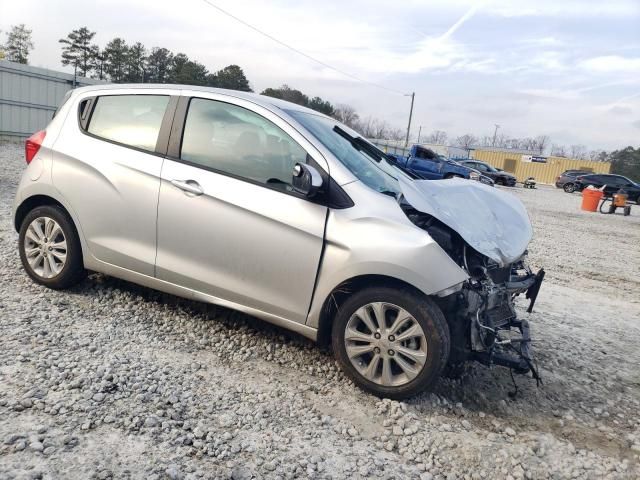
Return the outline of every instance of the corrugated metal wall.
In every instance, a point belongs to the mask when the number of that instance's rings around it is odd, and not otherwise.
[[[74,87],[74,76],[71,74],[0,60],[0,140],[25,138],[46,126],[66,92]],[[102,83],[100,81],[77,76],[76,85],[81,86]]]
[[[486,162],[496,167],[509,171],[514,174],[520,183],[529,177],[534,177],[538,183],[554,184],[556,177],[565,170],[574,169],[579,169],[590,170],[596,173],[609,173],[611,164],[602,162],[595,162],[584,160],[569,159],[560,157],[546,157],[546,163],[540,163],[523,161],[523,154],[516,153],[482,150],[474,150],[472,153],[473,158]]]

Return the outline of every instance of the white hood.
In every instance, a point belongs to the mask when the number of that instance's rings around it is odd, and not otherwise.
[[[418,211],[431,215],[454,230],[475,250],[504,266],[514,262],[522,256],[532,238],[532,229],[529,217],[522,202],[514,196],[499,189],[485,185],[479,182],[460,179],[442,180],[409,180],[400,176],[399,180],[403,194],[408,203]]]

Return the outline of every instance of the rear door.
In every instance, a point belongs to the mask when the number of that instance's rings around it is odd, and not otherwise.
[[[322,250],[327,207],[313,202],[294,193],[291,188],[292,171],[296,162],[310,162],[312,157],[318,166],[328,172],[324,160],[308,141],[275,114],[248,101],[212,93],[205,98],[182,98],[176,116],[169,149],[170,155],[163,166],[158,211],[158,248],[156,266],[156,277],[227,301],[301,323],[305,323]]]
[[[79,98],[76,108],[72,109],[54,146],[53,183],[74,210],[77,216],[91,255],[97,260],[150,276],[154,274],[156,242],[156,215],[160,181],[160,174],[168,138],[173,101],[167,91],[133,89],[116,94],[108,90]]]

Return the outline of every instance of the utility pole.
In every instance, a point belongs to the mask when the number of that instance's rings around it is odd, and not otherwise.
[[[494,124],[495,126],[494,134],[492,144],[492,146],[495,146],[496,137],[497,135],[497,131],[500,127],[500,125],[496,124]]]
[[[422,126],[419,126],[419,131],[418,136],[417,143],[420,144],[421,134],[421,132]]]
[[[407,94],[404,96],[411,96],[411,104],[409,118],[406,136],[405,143],[405,148],[408,147],[409,136],[410,132],[412,116],[413,108],[414,104],[415,92],[412,92],[412,94]]]

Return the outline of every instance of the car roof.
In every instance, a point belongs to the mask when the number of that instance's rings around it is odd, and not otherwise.
[[[83,93],[94,91],[113,90],[129,90],[133,89],[146,90],[155,89],[174,90],[178,92],[185,90],[192,91],[199,91],[209,93],[215,93],[248,100],[263,107],[270,108],[276,107],[282,110],[298,111],[325,116],[324,114],[306,107],[290,102],[272,97],[251,92],[240,91],[202,86],[177,84],[155,84],[151,83],[139,84],[108,84],[100,84],[77,88],[76,91]]]

